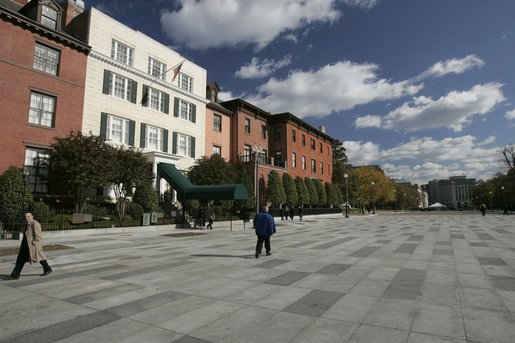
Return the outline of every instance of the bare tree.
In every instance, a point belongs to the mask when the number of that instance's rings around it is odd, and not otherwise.
[[[515,144],[505,146],[502,150],[503,160],[503,165],[508,168],[508,173],[510,173],[515,172]]]

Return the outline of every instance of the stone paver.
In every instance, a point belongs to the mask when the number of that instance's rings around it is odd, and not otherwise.
[[[175,235],[186,231],[169,227],[119,233],[92,234],[88,236],[45,235],[45,244],[60,244],[74,249],[48,251],[47,256],[54,271],[49,277],[39,277],[41,267],[37,264],[26,266],[19,281],[9,279],[16,255],[0,256],[0,342],[159,342],[194,343],[259,342],[396,342],[514,343],[515,333],[515,218],[508,216],[449,212],[444,214],[420,214],[402,213],[344,217],[340,215],[305,216],[303,221],[277,221],[277,233],[272,239],[272,255],[254,259],[255,236],[251,226],[234,225],[234,229],[227,223],[215,223],[215,230],[196,235]],[[20,242],[2,240],[0,248],[15,248]]]

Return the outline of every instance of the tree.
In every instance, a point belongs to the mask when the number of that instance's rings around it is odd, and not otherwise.
[[[236,162],[231,164],[233,171],[235,176],[234,183],[243,184],[247,190],[249,196],[247,200],[234,200],[234,207],[238,209],[247,208],[255,208],[255,192],[252,179],[247,171],[245,164],[240,162]]]
[[[121,147],[114,152],[111,162],[112,168],[112,172],[109,177],[111,183],[117,200],[116,205],[118,215],[120,220],[124,218],[126,205],[128,197],[133,195],[134,189],[145,183],[150,183],[153,179],[152,166],[150,162],[143,156],[142,152],[132,147],[128,148]]]
[[[308,190],[304,181],[300,176],[296,176],[294,180],[298,195],[298,205],[302,206],[311,204],[310,203],[310,198]]]
[[[67,137],[61,138],[55,138],[51,144],[50,159],[50,178],[49,183],[55,187],[63,187],[63,190],[72,192],[74,201],[74,208],[76,213],[82,213],[87,197],[95,187],[107,186],[109,183],[108,177],[111,171],[112,165],[113,148],[102,140],[99,136],[90,135],[86,136],[79,132],[71,132]]]
[[[287,203],[289,207],[293,207],[297,205],[298,203],[298,194],[296,186],[294,181],[292,177],[287,173],[286,173],[282,175],[282,180],[286,197],[286,203]]]
[[[14,229],[16,224],[22,222],[22,212],[29,209],[33,203],[33,198],[30,190],[25,181],[22,170],[21,170],[14,166],[10,166],[0,177],[0,220],[3,224],[4,227],[10,230]]]
[[[333,142],[332,147],[332,156],[333,162],[336,161],[341,161],[345,164],[348,164],[348,158],[346,154],[346,150],[345,148],[339,140],[337,140]]]
[[[355,190],[357,198],[369,204],[390,203],[395,200],[395,185],[393,181],[387,177],[381,169],[371,166],[365,166],[367,167],[354,168],[352,171],[352,182],[356,184]]]
[[[326,190],[321,180],[317,179],[313,179],[313,182],[316,188],[316,190],[318,197],[318,207],[323,207],[327,205],[327,195]]]
[[[196,185],[209,185],[228,184],[232,184],[236,178],[235,169],[218,154],[215,154],[210,157],[204,156],[196,161],[195,165],[191,169],[188,175],[189,180]]]
[[[157,209],[158,205],[158,199],[157,194],[151,183],[152,182],[146,182],[137,186],[132,199],[134,203],[136,203],[142,206],[144,212],[153,212]]]
[[[277,207],[286,202],[286,196],[284,190],[284,188],[281,177],[279,175],[276,171],[272,170],[268,176],[268,181],[267,200]]]
[[[508,170],[508,174],[511,173],[515,173],[515,144],[511,144],[513,145],[508,145],[503,148],[502,152],[503,158],[503,162],[505,166]]]
[[[345,201],[344,197],[342,192],[338,186],[333,185],[334,191],[335,189],[336,199],[336,205],[338,206],[344,203]]]
[[[307,189],[309,194],[310,199],[309,204],[312,206],[316,206],[319,202],[318,194],[317,189],[314,183],[309,177],[305,177],[304,180]]]
[[[324,186],[325,186],[325,188],[327,196],[327,205],[330,206],[336,206],[338,205],[337,201],[337,197],[336,193],[335,188],[331,183],[327,183],[327,181]]]

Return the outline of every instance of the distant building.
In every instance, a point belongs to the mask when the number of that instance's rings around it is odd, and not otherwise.
[[[429,181],[428,185],[424,186],[428,193],[429,197],[429,203],[430,205],[438,202],[446,206],[450,209],[460,210],[469,208],[472,204],[471,196],[473,187],[476,183],[476,179],[467,179],[466,176],[454,176],[447,179]]]

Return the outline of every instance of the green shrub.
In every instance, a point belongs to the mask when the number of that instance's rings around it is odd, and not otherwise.
[[[83,212],[88,214],[92,214],[93,218],[93,220],[106,220],[106,218],[110,217],[108,208],[106,206],[98,205],[87,203],[84,208]]]
[[[38,222],[42,223],[46,223],[51,221],[53,215],[52,214],[50,210],[46,204],[42,202],[34,202],[31,207],[32,213],[34,217]]]
[[[133,202],[138,204],[142,206],[144,211],[148,213],[153,212],[157,209],[158,204],[158,200],[156,192],[150,183],[145,183],[139,186],[138,186],[136,190],[132,199]]]
[[[125,214],[126,212],[126,217],[129,217],[134,220],[141,220],[143,216],[144,211],[143,207],[139,204],[131,202],[126,205]]]

